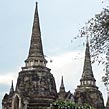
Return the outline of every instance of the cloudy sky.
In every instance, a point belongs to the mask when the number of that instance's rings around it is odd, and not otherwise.
[[[48,62],[48,67],[52,69],[51,72],[52,72],[54,76],[56,81],[57,89],[58,90],[60,83],[61,78],[62,74],[64,77],[64,81],[66,89],[66,91],[70,90],[73,92],[77,85],[79,85],[79,81],[81,76],[83,67],[84,55],[85,46],[83,46],[83,41],[82,39],[74,40],[74,37],[79,33],[78,30],[84,25],[87,20],[91,18],[97,13],[99,13],[106,4],[106,3],[101,4],[101,0],[38,0],[38,5],[40,21],[42,38],[43,44],[44,52],[47,57],[48,61],[52,60],[52,63]],[[18,73],[24,65],[24,61],[27,57],[29,48],[31,33],[33,21],[33,18],[35,6],[35,0],[12,0],[6,1],[8,0],[2,0],[0,4],[0,103],[3,96],[6,92],[8,93],[10,88],[11,80],[14,80],[14,86],[15,86],[18,74]],[[96,63],[93,67],[94,74],[97,81],[97,84],[102,92],[105,99],[106,101],[106,91],[104,86],[102,82],[101,81],[101,76],[103,75],[102,66],[98,66]]]

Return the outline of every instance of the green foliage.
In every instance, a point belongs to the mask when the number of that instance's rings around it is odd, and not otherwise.
[[[108,63],[107,61],[106,67],[106,71],[105,74],[102,78],[102,82],[103,81],[105,86],[106,86],[107,91],[109,92],[109,60],[107,59]]]
[[[88,104],[81,105],[74,103],[66,101],[57,101],[53,103],[51,107],[51,109],[68,109],[66,108],[73,109],[95,109],[93,107]]]
[[[95,15],[95,17],[89,20],[86,24],[80,31],[80,37],[89,37],[90,41],[91,53],[92,59],[93,57],[93,62],[98,61],[98,63],[106,63],[104,59],[104,55],[103,54],[107,55],[105,54],[107,53],[109,46],[109,9],[103,9],[101,13]]]

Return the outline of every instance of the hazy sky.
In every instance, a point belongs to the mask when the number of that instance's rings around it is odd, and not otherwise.
[[[100,12],[104,6],[106,5],[101,3],[101,0],[38,0],[38,7],[40,20],[42,39],[43,43],[44,53],[47,57],[48,60],[53,60],[53,62],[52,63],[48,63],[48,67],[52,69],[51,71],[55,77],[56,82],[58,90],[58,88],[60,84],[60,80],[62,75],[64,76],[64,81],[66,88],[67,91],[70,90],[73,92],[77,85],[79,85],[79,82],[82,72],[84,58],[84,54],[85,46],[83,46],[82,40],[73,40],[74,37],[77,36],[79,30],[85,23],[88,19],[92,18],[95,14]],[[5,92],[9,92],[11,81],[13,78],[14,82],[14,86],[15,84],[17,79],[18,73],[24,65],[24,61],[27,57],[30,43],[31,33],[32,28],[33,20],[35,5],[36,0],[12,0],[6,1],[8,0],[2,0],[0,4],[0,101],[1,103],[1,98],[4,96]],[[106,93],[105,88],[102,82],[101,81],[101,77],[103,74],[101,68],[101,66],[94,65],[93,68],[94,74],[97,81],[97,85],[103,93],[103,96],[106,100]],[[72,44],[71,42],[72,39]]]

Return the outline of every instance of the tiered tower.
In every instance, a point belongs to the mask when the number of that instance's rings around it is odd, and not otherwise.
[[[82,76],[80,80],[80,84],[75,91],[74,95],[75,99],[75,102],[80,104],[84,104],[86,103],[91,105],[97,109],[103,109],[104,107],[104,103],[103,99],[102,94],[98,89],[98,87],[96,85],[96,81],[93,74],[92,68],[90,55],[89,44],[88,39],[86,45],[85,57],[83,71]]]
[[[63,79],[63,75],[61,81],[60,91],[58,92],[62,93],[65,93],[65,89]]]
[[[11,108],[12,106],[12,98],[14,94],[14,93],[13,80],[12,82],[9,94],[6,93],[3,98],[2,103],[2,109],[13,109]]]
[[[66,92],[65,89],[63,78],[63,76],[62,76],[60,88],[58,95],[58,96],[57,100],[62,101],[74,102],[74,97],[72,93],[70,91]]]
[[[6,104],[9,100],[10,99],[9,97],[5,98],[7,97],[4,98],[2,103],[3,105],[3,109],[47,109],[47,107],[49,107],[51,103],[55,101],[57,97],[57,92],[56,87],[55,80],[53,76],[50,72],[50,69],[46,67],[46,64],[47,62],[44,56],[43,49],[42,45],[40,28],[38,12],[38,7],[36,2],[36,7],[35,12],[33,26],[31,40],[30,46],[29,53],[28,57],[25,62],[25,67],[22,67],[22,71],[19,72],[19,76],[18,77],[15,91],[12,97],[11,97],[10,104],[11,104],[10,106],[6,105],[3,104]],[[10,94],[12,91],[13,93],[13,84],[11,90]],[[11,108],[6,108],[9,107]]]

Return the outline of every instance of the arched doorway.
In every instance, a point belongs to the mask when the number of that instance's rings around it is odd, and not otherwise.
[[[14,109],[19,109],[19,100],[18,96],[15,96],[14,103]]]
[[[15,94],[12,101],[12,109],[21,109],[21,99],[18,94]]]

